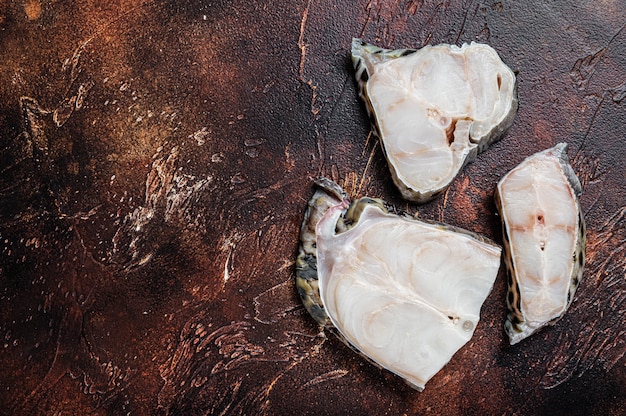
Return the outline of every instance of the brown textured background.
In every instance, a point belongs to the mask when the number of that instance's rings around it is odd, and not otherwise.
[[[584,1],[334,1],[86,0],[0,0],[0,414],[74,415],[335,414],[371,415],[533,414],[620,415],[626,407],[626,259],[626,144],[626,5],[622,0]],[[511,348],[501,328],[505,314],[505,281],[502,267],[473,339],[418,394],[397,378],[370,365],[334,338],[325,338],[300,304],[292,278],[299,226],[314,176],[326,175],[340,182],[354,196],[380,196],[402,209],[468,229],[502,241],[492,196],[496,180],[527,156],[561,141],[570,143],[570,155],[584,187],[582,204],[588,223],[588,267],[571,309],[558,324]],[[466,169],[443,196],[419,208],[401,201],[392,183],[379,146],[373,138],[352,77],[348,46],[354,36],[388,47],[417,47],[430,43],[489,42],[518,74],[520,109],[511,131]]]

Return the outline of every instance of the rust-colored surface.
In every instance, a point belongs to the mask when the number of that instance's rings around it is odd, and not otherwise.
[[[21,415],[104,414],[171,415],[412,414],[566,414],[619,415],[626,409],[626,280],[626,168],[624,163],[626,124],[626,5],[620,1],[410,1],[354,1],[299,0],[290,2],[177,0],[4,1],[0,1],[0,327],[0,413]],[[502,327],[505,314],[505,281],[502,267],[473,339],[418,394],[397,378],[372,366],[335,339],[322,335],[299,301],[293,282],[298,229],[314,177],[326,175],[342,183],[352,194],[382,197],[402,209],[468,229],[502,241],[492,199],[496,180],[527,156],[561,141],[570,142],[570,155],[584,187],[582,202],[588,225],[588,267],[571,309],[559,323],[509,348]],[[399,200],[357,94],[347,51],[354,35],[387,47],[418,47],[427,43],[488,41],[519,74],[520,111],[510,132],[468,167],[443,196],[419,208]]]

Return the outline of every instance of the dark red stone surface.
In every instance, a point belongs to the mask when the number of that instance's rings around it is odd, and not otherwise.
[[[626,279],[626,169],[623,159],[626,148],[626,5],[621,1],[366,1],[344,2],[322,1],[94,0],[80,1],[4,0],[0,2],[0,386],[0,413],[11,415],[205,415],[382,414],[392,415],[515,414],[620,415],[626,407]],[[353,196],[379,196],[407,211],[475,231],[501,242],[500,228],[493,201],[494,183],[526,156],[563,141],[570,143],[570,157],[585,189],[581,200],[588,224],[587,268],[574,302],[562,320],[514,347],[508,347],[502,327],[505,314],[505,276],[502,268],[473,339],[418,393],[394,376],[372,366],[334,338],[324,336],[300,304],[293,281],[298,231],[306,201],[312,195],[312,178],[324,175],[339,181]],[[488,42],[518,74],[520,110],[511,130],[464,171],[444,195],[420,207],[402,201],[392,184],[380,147],[372,137],[363,104],[358,100],[349,57],[352,36],[388,47],[417,47],[430,43]]]

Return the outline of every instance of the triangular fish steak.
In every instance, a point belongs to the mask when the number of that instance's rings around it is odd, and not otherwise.
[[[339,337],[376,364],[402,377],[411,385],[420,390],[472,336],[479,321],[480,310],[494,283],[500,264],[501,247],[480,236],[445,224],[423,222],[409,216],[390,213],[381,199],[363,198],[351,202],[338,185],[326,179],[318,182],[319,188],[309,204],[302,227],[300,251],[296,269],[297,286],[306,307],[316,320],[328,328],[333,328]]]
[[[352,45],[352,58],[359,87],[359,94],[364,101],[375,131],[381,142],[394,182],[404,198],[420,203],[428,201],[446,189],[464,166],[500,137],[512,123],[517,110],[516,77],[512,70],[504,64],[495,50],[486,44],[473,43],[460,46],[446,45],[426,46],[418,50],[410,49],[388,50],[354,39]]]

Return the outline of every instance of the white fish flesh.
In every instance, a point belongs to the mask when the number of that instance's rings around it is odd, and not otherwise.
[[[563,315],[571,303],[582,276],[585,259],[585,224],[578,197],[582,193],[581,185],[568,161],[566,143],[561,143],[554,147],[530,156],[501,179],[497,186],[496,201],[502,220],[506,263],[509,275],[508,284],[507,306],[509,310],[505,326],[511,344],[518,343],[547,324],[552,323]]]
[[[377,365],[399,375],[415,388],[422,390],[426,384],[472,336],[479,321],[480,310],[494,283],[500,264],[501,247],[472,233],[442,224],[427,223],[410,217],[389,213],[382,201],[365,197],[351,202],[336,184],[328,180],[318,181],[319,189],[309,204],[302,229],[300,250],[296,271],[297,286],[304,303],[311,314],[320,324],[336,330],[337,335]],[[314,239],[310,234],[316,222]]]
[[[352,45],[352,57],[360,92],[384,151],[394,182],[404,198],[421,203],[429,200],[446,189],[464,166],[500,137],[512,123],[517,110],[516,77],[512,70],[504,64],[494,49],[487,45],[472,42],[461,46],[449,45],[426,46],[418,50],[408,49],[386,50],[354,38]]]

